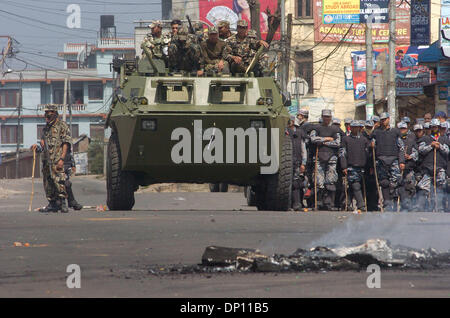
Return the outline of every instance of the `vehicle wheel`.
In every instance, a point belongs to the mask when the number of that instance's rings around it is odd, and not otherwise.
[[[107,205],[110,210],[131,210],[135,203],[134,192],[136,188],[134,177],[131,172],[122,171],[120,148],[117,136],[113,133],[110,137],[108,146],[107,169]]]
[[[220,192],[220,184],[218,183],[214,183],[216,184],[209,184],[210,193],[211,192]]]
[[[219,184],[220,192],[228,192],[228,186],[230,186],[226,183],[221,183]]]
[[[261,187],[265,190],[256,192],[257,203],[258,210],[288,211],[291,205],[292,187],[292,176],[293,172],[292,165],[292,143],[289,136],[285,136],[281,151],[281,155],[278,173],[271,175],[264,176],[265,180],[265,187]]]
[[[256,206],[256,195],[254,191],[253,191],[251,186],[247,186],[246,188],[245,186],[245,191],[244,191],[248,206]]]

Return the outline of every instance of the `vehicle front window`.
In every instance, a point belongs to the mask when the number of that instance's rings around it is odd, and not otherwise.
[[[246,84],[224,84],[220,85],[216,84],[211,84],[209,92],[209,104],[243,104],[245,99],[246,89]]]
[[[156,99],[157,103],[168,104],[192,104],[193,85],[179,85],[159,84],[157,90]]]

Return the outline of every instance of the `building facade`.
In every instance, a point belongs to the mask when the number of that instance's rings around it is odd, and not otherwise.
[[[66,114],[66,122],[72,126],[72,137],[75,139],[84,134],[92,138],[104,139],[104,120],[111,104],[115,78],[110,65],[114,57],[134,57],[134,39],[106,38],[108,39],[98,39],[96,44],[82,44],[68,43],[64,45],[64,50],[58,54],[64,61],[64,68],[47,70],[27,70],[5,74],[0,79],[0,152],[11,152],[16,150],[17,142],[17,128],[20,148],[28,148],[39,140],[45,123],[43,108],[46,104],[54,104],[58,105],[60,115]],[[64,100],[65,82],[67,82],[68,100]],[[18,129],[18,114],[19,104],[21,109],[20,124]],[[68,107],[71,107],[71,117]]]

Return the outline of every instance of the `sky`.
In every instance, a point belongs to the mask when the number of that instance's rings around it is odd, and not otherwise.
[[[63,64],[57,54],[63,51],[63,46],[65,42],[80,43],[95,43],[100,26],[100,15],[114,15],[117,37],[134,37],[134,25],[132,21],[161,19],[161,0],[132,0],[128,1],[120,0],[0,0],[0,35],[4,36],[9,35],[20,43],[14,45],[19,51],[17,57],[23,61],[7,59],[8,67],[15,69],[39,69],[39,67],[62,68]],[[67,7],[72,4],[79,5],[81,28],[68,28],[67,21],[72,12],[67,13]],[[6,41],[0,38],[0,46],[2,50],[6,45]]]

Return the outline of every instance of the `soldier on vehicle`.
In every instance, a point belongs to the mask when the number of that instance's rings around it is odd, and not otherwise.
[[[219,39],[218,29],[214,27],[210,27],[208,31],[208,38],[206,41],[202,42],[200,46],[203,59],[203,67],[202,67],[205,72],[210,72],[221,73],[219,72],[229,73],[229,67],[228,62],[224,59],[226,56],[228,48],[229,49],[225,41]]]
[[[226,41],[232,34],[230,30],[230,25],[229,21],[226,20],[222,20],[218,22],[217,27],[219,32],[219,36],[221,40]]]
[[[192,39],[189,39],[188,35],[188,31],[186,27],[182,27],[174,37],[169,47],[169,54],[168,63],[170,71],[177,71],[195,72],[199,76],[203,75],[203,71],[201,70],[202,60],[203,60],[200,48],[198,44],[193,43]]]
[[[66,177],[64,171],[64,165],[65,159],[71,147],[71,137],[69,129],[66,123],[58,119],[58,110],[56,105],[46,105],[45,110],[46,125],[41,136],[40,144],[31,145],[31,149],[43,154],[42,166],[43,179],[44,187],[47,199],[49,203],[47,207],[39,209],[39,212],[56,212],[60,211],[64,213],[69,212],[66,203],[67,194],[65,186]]]
[[[269,48],[269,44],[263,40],[259,40],[253,37],[248,35],[249,32],[248,27],[248,22],[244,20],[239,20],[237,25],[237,34],[233,35],[228,38],[227,42],[230,47],[230,52],[226,59],[230,63],[230,67],[233,74],[245,73],[252,60],[260,46],[262,45],[266,48]],[[254,69],[255,74],[261,74],[262,72],[261,68],[258,64]]]
[[[317,166],[317,175],[314,177],[317,178],[318,194],[318,201],[322,201],[322,209],[329,210],[334,210],[334,205],[336,189],[336,183],[338,180],[337,168],[338,152],[341,142],[341,136],[339,130],[331,124],[332,117],[331,110],[324,109],[322,112],[322,123],[314,127],[310,135],[312,144],[316,145],[318,148],[318,155],[315,159]]]
[[[152,58],[162,60],[167,64],[168,54],[168,46],[171,41],[171,37],[167,34],[163,35],[162,32],[162,25],[160,21],[155,21],[149,25],[150,30],[151,28],[151,33],[147,35],[143,42],[143,44],[149,48],[152,54]],[[144,53],[141,54],[145,57]]]
[[[182,22],[180,20],[176,19],[171,21],[171,31],[170,35],[172,40],[174,36],[177,35],[179,28],[183,27],[182,26]]]

